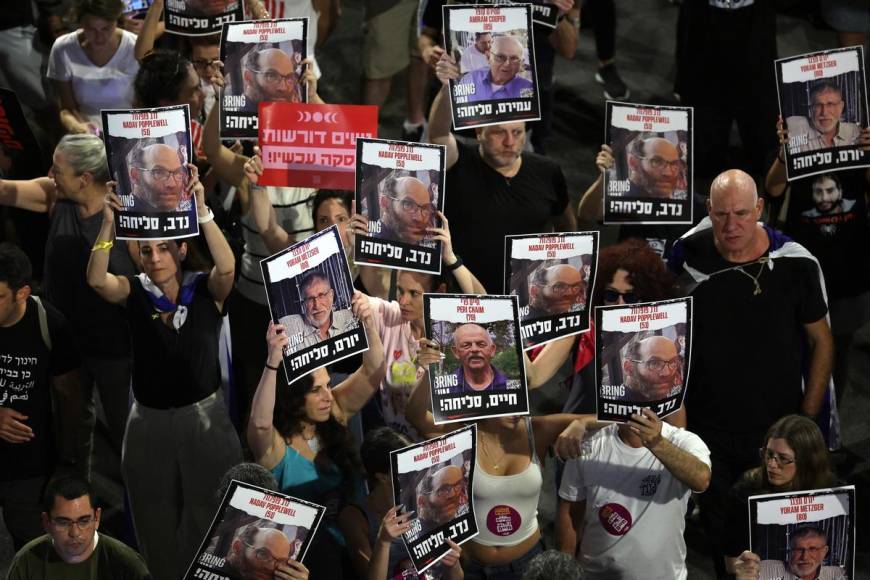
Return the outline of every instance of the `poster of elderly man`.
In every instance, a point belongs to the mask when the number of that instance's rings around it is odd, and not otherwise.
[[[290,341],[284,352],[284,365],[288,383],[292,383],[309,372],[368,349],[366,330],[352,311],[351,302],[354,291],[347,261],[337,227],[331,226],[265,259],[260,262],[272,319],[283,326]]]
[[[441,347],[444,359],[429,365],[429,375],[434,423],[439,424],[529,413],[525,368],[521,345],[517,296],[441,294],[424,294],[424,319],[427,337]]]
[[[627,422],[631,416],[646,408],[652,409],[658,417],[663,418],[677,411],[681,406],[687,387],[691,346],[692,297],[674,300],[601,307],[595,308],[597,411],[599,421]]]
[[[472,491],[476,449],[476,425],[472,424],[445,435],[390,452],[391,472],[395,505],[401,506],[402,513],[416,512],[416,517],[410,521],[411,529],[402,535],[404,544],[418,574],[422,574],[450,551],[447,538],[460,545],[478,534],[473,508]]]
[[[629,104],[607,101],[606,107],[605,141],[613,150],[614,165],[604,173],[604,224],[692,224],[692,141],[693,109],[689,107],[673,107]]]
[[[758,580],[849,580],[855,578],[856,504],[856,489],[852,485],[834,488],[751,496],[748,500],[751,555],[744,559],[753,560],[759,571]]]
[[[499,6],[490,4],[473,6],[445,5],[443,11],[446,50],[458,64],[458,77],[450,81],[451,108],[454,128],[459,129],[519,121],[540,120],[540,107],[533,44],[532,9],[530,4]],[[476,56],[483,50],[484,59]],[[479,34],[490,33],[489,39]]]
[[[594,284],[598,247],[598,231],[507,236],[505,240],[505,291],[519,297],[523,349],[528,349],[562,337],[578,334],[588,330],[590,313],[589,305]]]
[[[161,108],[130,110],[102,110],[102,116],[110,175],[117,184],[116,190],[124,209],[115,213],[116,238],[122,240],[159,239],[174,239],[198,235],[199,231],[195,200],[191,188],[191,141],[188,105]]]
[[[231,580],[269,580],[280,577],[293,577],[304,570],[297,562],[302,562],[325,511],[325,507],[238,481],[232,480],[201,546],[183,579],[216,578]]]
[[[243,0],[165,0],[164,19],[167,32],[185,36],[202,36],[219,32],[224,24],[243,20]]]
[[[258,111],[260,102],[287,102],[292,103],[307,102],[308,98],[306,85],[300,81],[307,48],[308,18],[249,21],[230,24],[223,27],[221,38],[221,60],[225,63],[224,70],[226,83],[220,94],[220,133],[222,138],[246,139],[255,140],[258,135]]]
[[[444,146],[372,139],[357,139],[356,174],[356,209],[368,222],[368,235],[355,235],[355,264],[368,265],[438,274],[441,270],[441,242],[435,238],[435,229],[443,225],[437,214],[444,208]]]
[[[781,117],[785,120],[787,139],[784,149],[786,173],[789,180],[825,172],[860,167],[870,167],[870,157],[861,144],[863,132],[870,141],[867,93],[863,47],[855,46],[779,59],[775,63]]]

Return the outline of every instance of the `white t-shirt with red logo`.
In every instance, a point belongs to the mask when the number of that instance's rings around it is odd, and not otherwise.
[[[649,449],[628,447],[618,436],[618,426],[614,424],[602,429],[584,442],[580,458],[567,462],[559,491],[560,498],[569,501],[586,501],[586,505],[581,545],[581,562],[588,580],[647,578],[685,579],[688,575],[685,565],[686,547],[683,536],[687,503],[691,490],[674,477]],[[710,452],[704,442],[694,433],[663,423],[662,435],[674,445],[690,453],[710,467]]]

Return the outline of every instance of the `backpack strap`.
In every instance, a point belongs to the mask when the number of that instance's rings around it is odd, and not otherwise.
[[[52,343],[48,325],[47,314],[45,307],[38,296],[32,295],[31,296],[35,303],[36,303],[41,334],[44,342],[50,352],[52,349]]]

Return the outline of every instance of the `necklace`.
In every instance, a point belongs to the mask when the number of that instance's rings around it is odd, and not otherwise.
[[[483,444],[486,440],[486,438],[480,438],[481,449],[487,457],[488,462],[492,463],[491,468],[495,470],[500,470],[501,468],[500,464],[505,458],[507,454],[501,446],[499,445],[502,451],[501,455],[497,461],[493,459],[493,455],[487,445]]]
[[[760,285],[758,281],[763,271],[765,266],[766,260],[762,260],[759,265],[759,269],[756,275],[754,276],[745,271],[742,266],[736,268],[737,271],[743,274],[748,277],[752,280],[755,287],[753,293],[754,296],[761,294],[762,290]]]

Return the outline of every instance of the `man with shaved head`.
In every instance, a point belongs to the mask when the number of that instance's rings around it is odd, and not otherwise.
[[[672,199],[684,166],[677,147],[665,138],[653,137],[646,139],[638,139],[632,143],[628,157],[630,188],[625,197],[650,197]]]
[[[712,450],[713,478],[709,491],[701,496],[702,519],[713,543],[715,563],[721,565],[723,552],[720,534],[724,520],[723,507],[731,486],[745,470],[757,464],[757,447],[768,427],[784,415],[799,413],[815,418],[822,412],[832,368],[833,344],[827,318],[827,301],[817,260],[802,246],[760,222],[764,204],[751,177],[740,170],[729,170],[717,176],[711,187],[708,203],[709,216],[675,244],[669,265],[679,276],[683,286],[694,298],[693,314],[692,385],[685,397],[689,429],[699,434]],[[826,428],[827,417],[819,416],[820,425]]]
[[[584,308],[586,297],[586,286],[581,271],[569,264],[559,264],[552,266],[540,268],[534,273],[529,289],[529,312],[523,319],[530,319],[572,312]]]
[[[135,203],[128,210],[137,212],[174,211],[184,211],[190,208],[191,200],[182,198],[188,184],[188,170],[184,165],[185,160],[177,149],[162,143],[154,143],[132,152],[129,168],[129,175]]]
[[[632,401],[658,401],[678,393],[682,385],[682,375],[683,361],[675,341],[663,336],[650,336],[632,343],[623,362],[624,383],[627,390],[627,398]]]
[[[269,44],[257,44],[242,58],[242,77],[244,85],[245,104],[240,111],[249,112],[257,112],[259,102],[302,102],[298,77],[296,69],[299,64],[299,55],[294,52],[288,53]]]
[[[380,200],[382,229],[375,237],[403,242],[409,244],[420,244],[428,234],[426,227],[433,227],[436,208],[432,201],[432,195],[424,183],[415,177],[406,176],[397,178],[392,177],[385,180]]]
[[[462,468],[454,465],[449,465],[442,467],[430,468],[429,472],[421,479],[417,486],[417,513],[421,526],[417,537],[421,537],[430,530],[437,528],[455,518],[462,502],[467,482]]]
[[[468,95],[468,102],[472,102],[529,97],[533,96],[534,87],[533,82],[518,75],[524,69],[524,48],[521,42],[512,36],[498,36],[493,39],[489,55],[489,67],[473,70],[465,74],[459,81],[458,85],[470,85],[474,87],[474,92]]]
[[[496,346],[487,330],[480,325],[469,323],[458,326],[454,332],[452,351],[461,364],[454,374],[457,378],[455,386],[451,387],[451,393],[478,392],[502,390],[506,389],[508,378],[490,363],[496,352]]]

